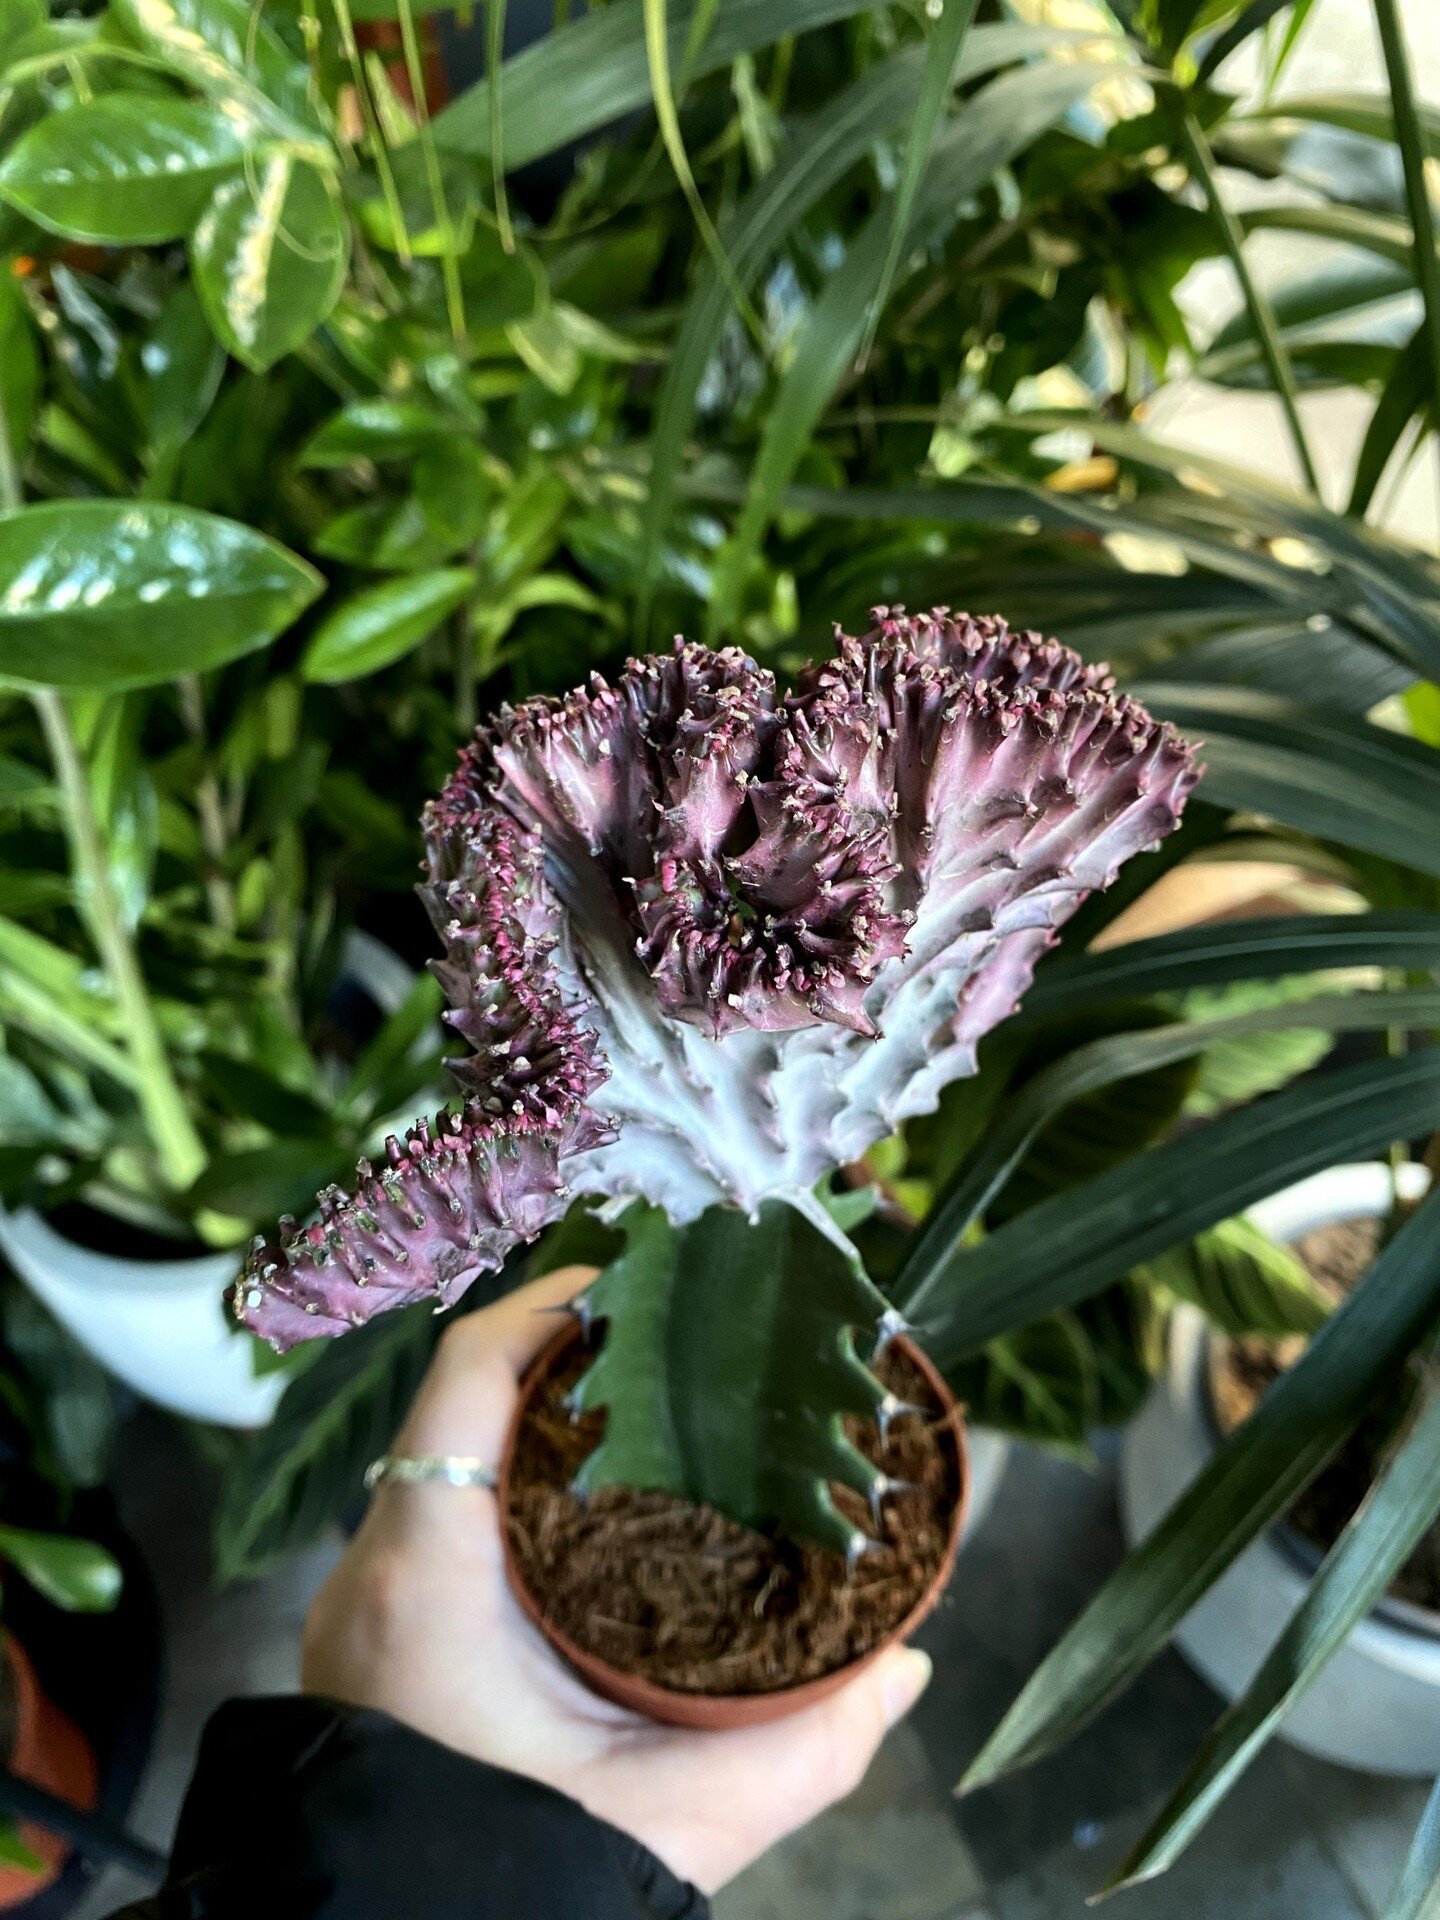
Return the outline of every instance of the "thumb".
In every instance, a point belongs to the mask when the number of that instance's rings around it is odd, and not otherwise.
[[[778,1723],[774,1730],[777,1738],[788,1734],[796,1780],[807,1786],[784,1831],[792,1830],[858,1788],[887,1732],[913,1708],[929,1684],[933,1669],[931,1658],[919,1649],[896,1647],[839,1692],[788,1723]]]

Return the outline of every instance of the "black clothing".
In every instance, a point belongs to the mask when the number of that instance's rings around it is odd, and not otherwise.
[[[299,1696],[226,1703],[208,1724],[177,1830],[169,1878],[160,1892],[112,1917],[120,1920],[708,1920],[708,1904],[634,1840],[545,1785],[473,1761],[377,1712]]]

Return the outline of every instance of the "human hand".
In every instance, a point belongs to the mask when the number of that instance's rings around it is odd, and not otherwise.
[[[484,1488],[388,1483],[378,1491],[361,1529],[311,1609],[304,1636],[304,1689],[384,1712],[464,1754],[549,1784],[640,1841],[678,1875],[709,1893],[860,1782],[884,1734],[916,1701],[929,1679],[930,1661],[919,1651],[895,1648],[840,1691],[780,1722],[726,1732],[694,1732],[664,1727],[600,1700],[562,1663],[522,1613],[507,1584],[495,1496]],[[499,1461],[523,1369],[554,1331],[553,1310],[593,1277],[588,1270],[569,1267],[456,1322],[445,1334],[394,1451],[450,1454]]]

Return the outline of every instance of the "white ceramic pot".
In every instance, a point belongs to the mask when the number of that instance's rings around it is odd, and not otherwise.
[[[9,1214],[0,1208],[0,1248],[21,1278],[101,1365],[136,1392],[180,1415],[227,1426],[255,1429],[269,1422],[288,1377],[279,1373],[255,1374],[253,1341],[237,1332],[223,1307],[222,1292],[237,1271],[237,1255],[230,1251],[173,1260],[120,1258],[77,1245],[59,1233],[45,1217],[30,1208]],[[373,936],[353,931],[347,936],[343,968],[384,1014],[395,1011],[415,978],[409,967]]]
[[[988,1428],[968,1426],[966,1432],[970,1469],[970,1489],[965,1531],[961,1544],[962,1553],[966,1541],[977,1531],[992,1507],[1010,1452],[1010,1440],[1004,1433]]]
[[[1365,1619],[1288,1713],[1280,1735],[1311,1754],[1369,1772],[1422,1778],[1440,1774],[1440,1617],[1390,1603]],[[1197,1310],[1182,1307],[1172,1321],[1167,1371],[1127,1435],[1122,1458],[1121,1505],[1125,1536],[1133,1547],[1149,1534],[1209,1460],[1217,1443],[1207,1379],[1207,1325]],[[1310,1579],[1300,1556],[1279,1537],[1269,1533],[1253,1543],[1185,1619],[1175,1638],[1191,1664],[1229,1701],[1240,1697],[1306,1592]],[[1343,1219],[1389,1211],[1392,1171],[1380,1162],[1332,1168],[1272,1197],[1252,1210],[1251,1217],[1275,1237],[1284,1241]],[[1403,1197],[1420,1198],[1429,1182],[1425,1169],[1412,1165],[1400,1170]]]

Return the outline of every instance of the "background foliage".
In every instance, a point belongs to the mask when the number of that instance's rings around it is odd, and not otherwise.
[[[1071,1449],[1139,1403],[1169,1302],[1197,1300],[1223,1328],[1313,1332],[1324,1315],[1294,1264],[1235,1216],[1300,1173],[1426,1138],[1439,1123],[1440,566],[1382,528],[1384,501],[1432,440],[1440,378],[1440,280],[1426,165],[1440,156],[1440,119],[1417,100],[1393,0],[1373,0],[1391,85],[1384,96],[1282,91],[1312,0],[1143,0],[860,6],[853,0],[616,0],[577,19],[436,14],[383,0],[6,0],[0,28],[0,1192],[110,1246],[232,1245],[348,1167],[438,1086],[437,994],[394,973],[429,950],[410,892],[417,810],[487,706],[574,680],[678,629],[739,642],[783,673],[880,600],[993,607],[1103,657],[1205,746],[1208,774],[1185,831],[1082,915],[972,1079],[836,1190],[873,1263],[985,1418]],[[1097,1600],[978,1764],[984,1778],[1051,1745],[1155,1650],[1207,1583],[1321,1463],[1440,1312],[1440,1256],[1427,1210],[1148,1547]],[[423,1365],[434,1323],[411,1314],[308,1362],[269,1435],[231,1459],[220,1552],[227,1572],[253,1570],[334,1513]],[[1149,882],[1248,855],[1288,863],[1301,915],[1201,927],[1085,952]],[[1158,394],[1185,376],[1271,397],[1290,444],[1295,485],[1168,445],[1150,431]],[[1164,1863],[1273,1722],[1272,1692],[1185,1787],[1136,1871]],[[1307,396],[1343,386],[1369,397],[1369,424],[1351,472],[1331,473],[1308,438]],[[1434,1421],[1421,1416],[1377,1503],[1417,1529],[1432,1512]],[[1321,1576],[1340,1616],[1368,1602],[1376,1562],[1346,1543]],[[1234,287],[1230,318],[1197,330],[1185,283],[1207,261]],[[1304,236],[1303,266],[1267,277],[1249,236]]]

